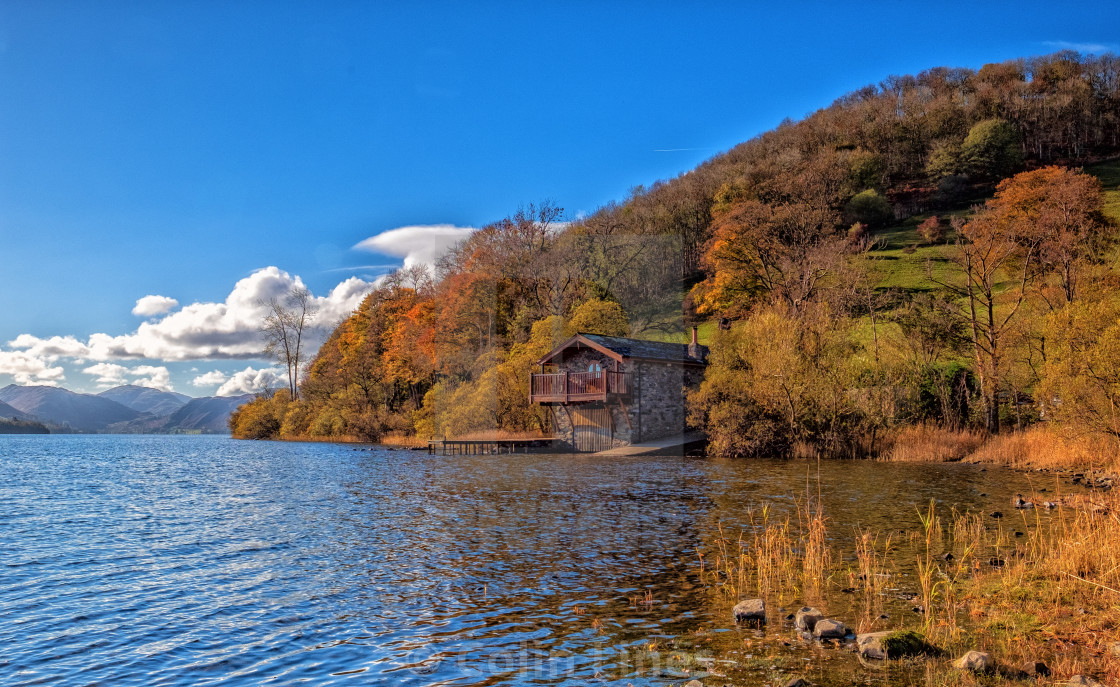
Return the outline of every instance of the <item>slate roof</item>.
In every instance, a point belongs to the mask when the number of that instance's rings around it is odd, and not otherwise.
[[[700,358],[694,358],[689,355],[689,344],[684,344],[650,341],[619,337],[580,333],[573,337],[543,358],[541,362],[549,359],[562,350],[580,342],[581,339],[608,350],[624,358],[629,358],[693,364],[704,364],[708,351],[708,347],[700,346]]]

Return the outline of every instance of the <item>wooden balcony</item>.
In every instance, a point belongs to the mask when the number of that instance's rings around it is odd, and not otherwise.
[[[610,398],[630,396],[632,392],[632,374],[628,372],[600,371],[574,373],[566,372],[547,374],[531,374],[530,403],[565,403],[599,401],[606,401]]]

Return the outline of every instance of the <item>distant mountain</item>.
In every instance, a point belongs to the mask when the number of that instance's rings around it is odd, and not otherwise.
[[[195,398],[176,411],[168,418],[164,431],[182,430],[215,433],[229,433],[228,418],[236,408],[252,399],[252,394],[230,397],[211,397]]]
[[[6,403],[0,401],[0,419],[5,419],[9,420],[14,419],[20,421],[25,421],[29,420],[30,416]]]
[[[194,398],[181,394],[131,385],[120,386],[95,395],[78,393],[57,387],[35,386],[19,386],[12,384],[0,390],[0,419],[27,422],[39,421],[47,424],[52,432],[65,431],[121,433],[176,433],[180,432],[229,433],[228,419],[233,410],[254,397],[250,394],[231,397],[210,397]]]
[[[190,396],[183,394],[134,385],[121,385],[99,393],[97,396],[114,401],[141,413],[149,413],[155,416],[166,416],[173,413],[192,400]]]
[[[0,401],[41,421],[70,427],[77,430],[90,432],[102,430],[112,423],[129,421],[140,417],[141,413],[109,399],[93,395],[76,393],[62,388],[42,386],[19,386],[12,384],[0,390]]]

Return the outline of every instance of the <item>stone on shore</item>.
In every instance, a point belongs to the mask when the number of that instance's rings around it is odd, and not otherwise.
[[[785,687],[811,687],[811,683],[804,678],[800,677],[793,677],[782,686]]]
[[[843,639],[849,633],[849,629],[843,622],[830,619],[823,619],[817,621],[814,627],[813,636],[818,639]]]
[[[992,672],[996,666],[994,660],[989,653],[973,650],[968,652],[954,662],[953,666],[958,669],[964,670],[968,670],[979,673]]]
[[[1045,677],[1050,675],[1051,671],[1047,664],[1041,661],[1031,660],[1027,660],[1021,667],[1021,672],[1028,677]]]
[[[690,682],[686,683],[684,687],[704,687],[703,683],[698,680],[691,680]]]
[[[1066,683],[1067,687],[1105,687],[1102,683],[1091,677],[1079,675],[1075,675]]]
[[[735,622],[766,622],[765,603],[763,599],[750,599],[739,602],[733,609],[733,618]]]
[[[823,619],[823,613],[818,609],[814,607],[808,607],[806,606],[797,611],[794,622],[797,629],[806,632],[812,632],[817,622]]]
[[[856,637],[857,648],[861,656],[865,658],[878,660],[895,659],[929,653],[936,653],[936,649],[928,644],[921,634],[911,631],[901,631],[895,630],[861,634]]]
[[[885,660],[889,657],[885,646],[883,646],[883,640],[891,634],[891,630],[871,633],[859,634],[856,639],[859,654],[865,658],[880,660]]]

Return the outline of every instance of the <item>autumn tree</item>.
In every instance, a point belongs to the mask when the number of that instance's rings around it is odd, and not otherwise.
[[[1048,417],[1067,423],[1077,429],[1100,432],[1120,439],[1120,301],[1114,293],[1094,302],[1080,302],[1053,313],[1047,319],[1044,330],[1048,344],[1040,391],[1040,399]]]
[[[947,293],[921,293],[910,296],[903,305],[890,314],[890,319],[901,329],[902,337],[898,345],[907,374],[906,385],[914,393],[916,405],[909,419],[918,421],[935,420],[945,427],[959,428],[967,418],[970,396],[967,370],[955,360],[967,339],[961,319],[953,303],[953,297]]]
[[[1032,227],[1040,242],[1040,261],[1057,280],[1064,303],[1072,302],[1077,294],[1080,270],[1101,253],[1111,236],[1102,213],[1101,183],[1090,175],[1065,168],[1050,166],[1017,175],[1014,183],[1001,187],[998,203],[1010,220],[1025,228]]]
[[[700,313],[742,313],[760,299],[781,301],[795,309],[817,297],[827,275],[834,270],[844,251],[845,239],[835,236],[835,215],[824,215],[805,204],[770,205],[757,200],[747,199],[733,203],[719,211],[714,222],[714,235],[704,256],[704,263],[712,275],[695,289]]]
[[[258,395],[250,401],[240,406],[231,413],[228,423],[233,437],[243,439],[279,439],[285,414],[292,400],[288,391],[282,389],[274,393],[266,392]]]
[[[1094,239],[1099,228],[1099,184],[1083,175],[1056,167],[1049,167],[1019,174],[1000,183],[993,198],[960,228],[955,259],[963,271],[964,283],[952,286],[956,293],[963,297],[978,378],[981,386],[986,428],[993,433],[1000,431],[999,402],[1005,335],[1041,276],[1048,270],[1057,274],[1067,299],[1072,299],[1075,287],[1073,266],[1084,246]]]
[[[797,312],[779,304],[755,312],[727,332],[716,333],[704,382],[688,396],[690,422],[706,430],[713,452],[725,455],[764,455],[789,450],[796,442],[804,442],[837,454],[866,429],[852,388],[857,385],[856,368],[852,366],[854,346],[850,338],[850,322],[832,315],[822,306]]]
[[[572,313],[564,329],[566,334],[570,336],[580,332],[612,336],[626,336],[629,332],[629,323],[625,313],[617,302],[598,299],[589,299],[577,307]]]
[[[924,220],[918,227],[918,232],[925,242],[929,244],[939,243],[943,238],[945,234],[944,227],[941,222],[940,218],[935,215]]]

